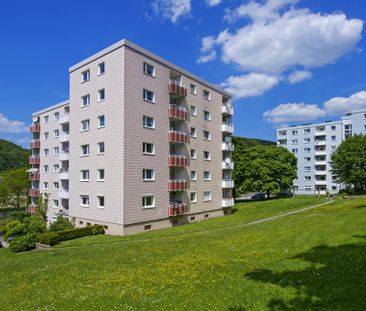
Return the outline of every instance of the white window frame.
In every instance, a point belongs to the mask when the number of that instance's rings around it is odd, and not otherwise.
[[[43,135],[43,140],[45,141],[49,139],[49,132],[45,132]]]
[[[155,77],[155,66],[152,65],[146,62],[144,62],[143,65],[143,70],[144,74],[149,75],[147,76]],[[150,74],[147,69],[149,68],[147,67],[151,67],[152,68],[152,72]]]
[[[49,122],[49,115],[45,115],[47,116],[44,116],[43,121],[44,124],[48,124]]]
[[[195,116],[196,118],[197,114],[197,107],[193,105],[191,105],[190,108],[190,112],[191,116]]]
[[[190,137],[195,138],[197,138],[197,129],[194,127],[190,127]],[[192,132],[193,129],[193,134]]]
[[[90,170],[86,169],[85,170],[81,170],[80,173],[80,182],[89,182],[90,178]],[[85,174],[86,176],[83,175]],[[87,178],[84,178],[85,177]]]
[[[104,128],[105,126],[106,120],[105,115],[102,115],[98,116],[98,130],[100,128]],[[100,122],[102,117],[103,117],[104,121],[104,123],[102,126]]]
[[[100,182],[104,182],[105,180],[105,169],[98,169],[97,172],[97,181]],[[101,172],[103,172],[103,178],[101,178]]]
[[[55,129],[53,132],[53,137],[55,138],[59,138],[60,134],[60,133],[59,129]]]
[[[211,172],[209,171],[204,171],[203,174],[203,180],[206,181],[211,181]],[[208,174],[208,176],[206,179],[206,174]]]
[[[97,195],[97,207],[101,209],[104,209],[105,207],[105,196],[103,195]],[[100,201],[102,197],[103,199],[103,205],[100,205]]]
[[[203,92],[203,99],[210,101],[211,99],[211,92],[208,91],[204,89]],[[204,96],[207,94],[209,96]]]
[[[143,169],[143,181],[146,182],[151,182],[155,181],[155,169],[145,169],[147,168]],[[147,172],[150,171],[152,172],[151,178],[147,178]]]
[[[190,152],[190,158],[193,159],[197,159],[197,150],[195,149],[191,149]],[[192,150],[193,152],[193,157],[192,154]]]
[[[49,166],[47,165],[43,165],[43,172],[46,173],[49,171]]]
[[[85,194],[81,195],[80,196],[80,206],[83,207],[90,207],[90,199],[89,195],[83,195]],[[86,200],[87,198],[87,202],[85,205],[83,202],[84,197]]]
[[[155,155],[155,145],[154,143],[144,142],[143,143],[143,154],[146,155]],[[152,145],[152,152],[150,153],[146,151],[147,149],[147,145]]]
[[[59,147],[57,146],[53,148],[53,154],[55,155],[59,155]]]
[[[59,190],[59,182],[53,182],[53,189],[55,190]]]
[[[204,110],[203,113],[203,120],[208,121],[212,120],[211,119],[211,112],[206,110]],[[208,116],[208,118],[206,118],[206,113]]]
[[[203,139],[206,140],[210,141],[211,139],[211,132],[206,130],[203,130]],[[207,135],[208,133],[207,137],[205,137],[207,132]]]
[[[311,172],[311,166],[305,166],[304,168],[304,172]]]
[[[56,199],[54,199],[53,202],[53,206],[54,208],[58,208],[59,206],[59,201]]]
[[[155,208],[155,196],[152,194],[146,194],[142,196],[142,208],[144,209]],[[146,202],[143,201],[147,198],[152,198],[152,204],[150,205],[145,205]]]
[[[49,149],[47,148],[46,147],[43,151],[43,156],[46,157],[49,155]]]
[[[81,105],[82,109],[84,107],[90,106],[90,94],[87,94],[81,97]],[[84,99],[86,103],[85,105],[84,103]]]
[[[151,91],[147,89],[143,89],[143,100],[150,103],[155,103],[155,92]],[[148,93],[149,91],[152,95],[152,100],[149,100],[147,95]]]
[[[105,74],[105,62],[102,62],[98,64],[98,76]],[[101,69],[103,65],[103,71],[102,73]]]
[[[190,191],[190,202],[193,203],[197,203],[197,192],[196,191],[192,191],[191,193]],[[194,194],[194,197],[192,201],[192,198],[192,194]]]
[[[90,119],[84,119],[86,120],[82,120],[80,123],[80,132],[85,132],[90,130]],[[84,129],[84,124],[87,124],[87,127],[85,128]]]
[[[90,145],[88,144],[84,144],[86,145],[81,145],[81,156],[84,157],[89,156],[90,154]],[[83,151],[84,148],[82,147],[87,147],[87,153],[83,153],[84,149]]]
[[[43,182],[43,189],[46,190],[48,189],[48,182]]]
[[[143,118],[143,127],[146,128],[151,129],[155,129],[155,118],[153,117],[148,116],[144,115]],[[152,119],[152,126],[147,125],[147,122],[144,122],[148,119]]]
[[[105,88],[101,88],[103,89],[99,89],[98,92],[98,102],[102,102],[104,101],[106,96],[105,95]],[[101,95],[103,94],[103,99]]]
[[[207,190],[203,192],[203,202],[207,202],[212,201],[212,192],[208,190]],[[205,198],[205,194],[206,194],[209,193],[209,198]]]
[[[190,177],[191,181],[196,181],[197,179],[197,171],[196,170],[192,170],[191,173]]]
[[[90,80],[90,69],[88,69],[81,72],[81,83],[86,82]]]
[[[191,83],[190,86],[190,88],[191,94],[196,95],[197,95],[197,86],[195,84]]]
[[[203,159],[206,161],[210,161],[211,159],[211,152],[210,151],[203,151]],[[205,154],[207,152],[209,156],[208,156],[206,159]]]
[[[54,121],[58,121],[60,116],[60,113],[59,112],[55,112],[54,115]]]
[[[100,155],[105,153],[105,146],[105,142],[99,142],[97,143],[98,147],[98,154]],[[102,151],[101,152],[101,147],[103,144],[103,148],[104,150]]]

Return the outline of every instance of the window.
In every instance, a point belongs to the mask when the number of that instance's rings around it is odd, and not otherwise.
[[[336,146],[331,146],[331,149],[334,150],[338,147]]]
[[[57,182],[53,182],[53,189],[57,190],[58,188],[59,190],[59,183]]]
[[[85,107],[90,105],[90,95],[88,94],[89,95],[82,96],[81,99],[81,107]]]
[[[45,116],[44,117],[44,124],[47,124],[49,121],[49,116],[47,115]]]
[[[336,130],[336,126],[331,126],[331,130],[334,131]]]
[[[59,120],[59,116],[60,116],[59,112],[55,112],[57,113],[54,113],[54,119],[55,121]]]
[[[204,202],[209,201],[211,201],[211,191],[204,191],[203,194],[203,200]]]
[[[191,159],[196,159],[197,158],[197,154],[195,149],[191,149],[190,151],[190,155]]]
[[[309,166],[305,166],[304,169],[305,172],[307,172],[311,171],[311,167]]]
[[[105,63],[103,62],[99,64],[98,65],[98,75],[101,75],[105,73]]]
[[[56,199],[54,199],[53,202],[53,207],[58,207],[59,205],[59,201]]]
[[[143,126],[147,128],[155,128],[155,122],[154,118],[146,116],[143,116]]]
[[[105,116],[103,115],[99,116],[98,117],[98,128],[102,128],[105,127]]]
[[[103,169],[98,169],[97,181],[104,181],[105,177],[105,170]]]
[[[89,119],[81,121],[81,132],[88,131],[90,128],[90,120]]]
[[[197,193],[195,192],[191,192],[190,195],[190,201],[193,203],[197,202]]]
[[[311,158],[309,157],[304,157],[304,162],[310,162],[311,160]]]
[[[49,168],[49,166],[48,165],[44,165],[43,168],[43,172],[46,172],[44,173],[48,172]]]
[[[304,148],[304,152],[309,153],[307,152],[311,152],[311,150],[308,146],[307,148]]]
[[[190,129],[190,136],[194,138],[198,137],[197,136],[196,128],[192,127]]]
[[[292,149],[292,153],[295,154],[297,154],[298,153],[298,149]]]
[[[211,100],[211,96],[210,92],[206,91],[208,90],[203,90],[203,98],[206,100]]]
[[[190,84],[190,86],[191,94],[196,95],[197,94],[197,90],[196,85],[192,84]]]
[[[89,81],[90,79],[90,71],[89,69],[84,71],[81,73],[81,82]]]
[[[150,65],[151,64],[144,63],[143,70],[144,68],[144,73],[146,74],[154,77],[155,75],[155,70],[154,66]]]
[[[104,196],[97,196],[98,204],[98,208],[104,208],[105,206],[105,201]]]
[[[57,130],[54,130],[53,135],[54,133],[53,137],[54,135],[54,138],[58,138],[60,134],[60,133],[59,129],[55,129]]]
[[[310,138],[304,138],[304,143],[310,143]]]
[[[205,181],[211,180],[211,172],[209,171],[204,171],[204,172],[203,176]]]
[[[304,179],[306,181],[311,181],[311,176],[305,176]]]
[[[304,134],[310,134],[310,128],[307,128],[303,130]]]
[[[89,154],[89,146],[88,144],[86,145],[82,145],[81,148],[81,156],[88,156]]]
[[[153,169],[143,169],[143,180],[146,181],[154,181],[155,179],[155,170]]]
[[[143,154],[150,155],[154,155],[155,153],[155,145],[152,143],[148,143],[144,142],[143,145]]]
[[[191,179],[192,181],[196,181],[197,180],[197,176],[196,171],[191,171]]]
[[[98,154],[104,154],[105,152],[105,143],[103,142],[99,142],[98,145]]]
[[[204,150],[203,155],[204,160],[211,160],[211,153],[209,151],[205,151]]]
[[[211,120],[211,115],[209,111],[204,110],[204,118],[203,116],[204,120],[210,121],[208,120]]]
[[[143,208],[151,208],[155,207],[155,197],[152,195],[144,195],[142,198],[142,204]]]
[[[81,170],[81,174],[80,181],[89,181],[90,176],[89,171],[90,170]]]
[[[59,147],[54,147],[53,151],[54,155],[59,155]]]
[[[307,191],[311,191],[313,189],[309,186],[307,186],[303,188]]]
[[[298,140],[296,139],[294,139],[290,142],[293,144],[297,144],[298,142]]]
[[[204,130],[203,133],[203,139],[207,140],[211,140],[211,135],[209,131]]]
[[[197,110],[195,106],[191,105],[190,108],[191,117],[192,116],[197,116]]]
[[[290,133],[293,133],[291,134],[295,136],[299,133],[298,132],[297,130],[294,130]]]
[[[48,140],[49,136],[49,132],[45,132],[43,136],[43,138],[44,140]]]
[[[48,156],[49,152],[49,149],[47,148],[43,150],[43,153],[44,157]]]
[[[98,90],[98,101],[100,102],[105,100],[105,89],[102,89]]]
[[[364,129],[366,132],[366,125],[364,125]]]
[[[143,92],[143,99],[146,101],[154,103],[155,101],[155,96],[154,92],[150,91],[146,89],[144,89]]]
[[[43,189],[48,189],[48,182],[44,182],[43,185]]]
[[[336,141],[336,136],[331,136],[331,140],[334,141]]]
[[[83,207],[89,207],[89,195],[81,195],[80,197],[81,201],[80,205]]]

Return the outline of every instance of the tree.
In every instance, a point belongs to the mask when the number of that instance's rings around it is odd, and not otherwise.
[[[276,193],[283,189],[290,189],[297,174],[296,159],[294,155],[285,148],[272,146],[264,146],[246,147],[243,145],[235,145],[235,151],[233,155],[235,166],[233,176],[237,193],[243,193],[249,191],[255,191],[266,192],[268,197],[269,197],[271,193]]]
[[[47,220],[47,213],[49,202],[49,198],[50,194],[48,193],[42,193],[38,198],[37,214],[45,221]]]
[[[366,136],[362,135],[355,135],[348,138],[342,142],[334,152],[331,157],[331,162],[332,172],[336,177],[336,181],[340,183],[352,184],[356,187],[360,189],[365,190],[366,182]]]

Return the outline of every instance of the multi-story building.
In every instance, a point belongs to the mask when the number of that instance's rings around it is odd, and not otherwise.
[[[232,193],[233,183],[231,172],[233,168],[231,135],[233,131],[231,95],[215,86],[128,41],[122,40],[75,65],[70,68],[70,100],[33,114],[33,134],[31,163],[32,203],[30,210],[37,209],[37,197],[44,193],[50,193],[48,217],[50,223],[60,214],[66,215],[78,226],[101,223],[111,234],[129,234],[146,230],[162,228],[218,216],[230,213],[234,202]]]
[[[293,188],[295,193],[302,194],[326,193],[326,190],[333,194],[338,192],[343,186],[335,181],[334,175],[332,175],[330,162],[332,153],[340,144],[345,139],[353,134],[366,134],[366,110],[359,110],[348,113],[338,121],[328,121],[323,123],[313,124],[310,123],[306,124],[287,127],[277,129],[277,145],[287,148],[290,151],[297,157],[297,179],[294,180]]]

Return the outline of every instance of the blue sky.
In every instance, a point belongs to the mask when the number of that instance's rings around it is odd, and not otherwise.
[[[106,1],[80,0],[51,1],[47,0],[21,1],[3,1],[0,5],[0,56],[2,60],[2,74],[0,78],[0,138],[5,138],[26,146],[29,138],[26,128],[31,121],[31,113],[68,98],[68,67],[121,39],[126,38],[137,44],[211,82],[229,90],[234,94],[235,118],[235,135],[275,140],[275,127],[289,124],[336,119],[346,111],[366,108],[366,66],[364,21],[366,17],[366,2],[357,0],[267,0],[247,1],[225,0],[172,0],[130,1],[110,0]]]

